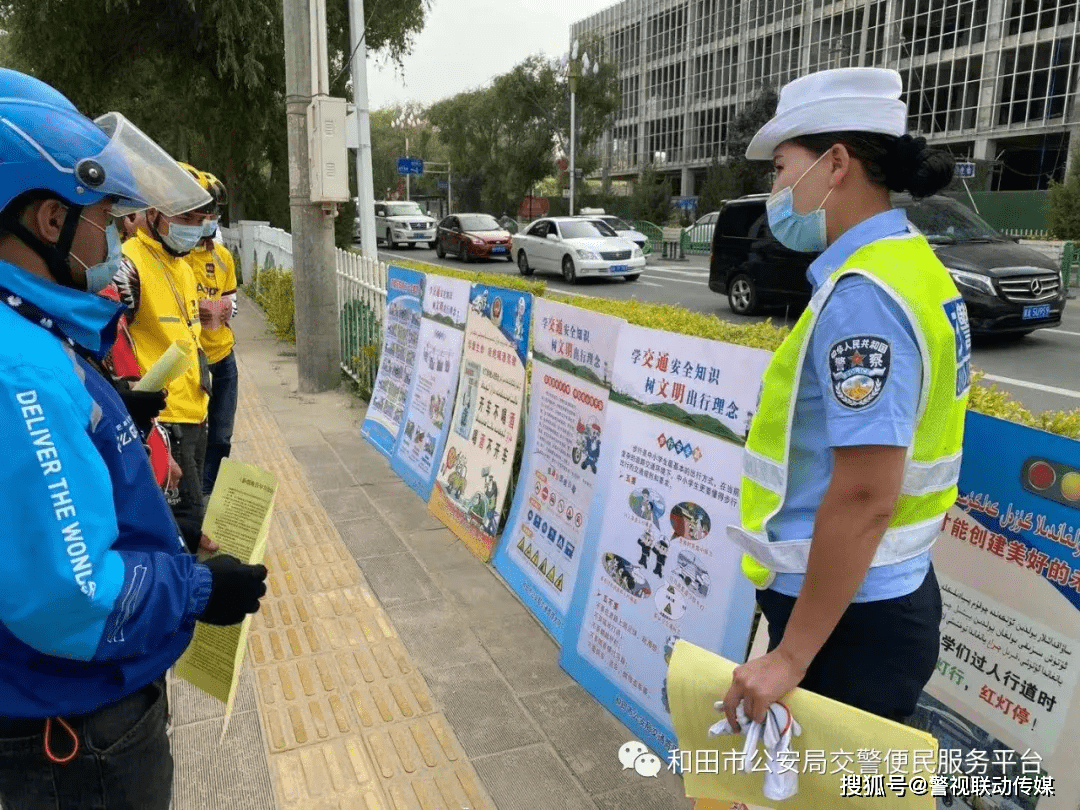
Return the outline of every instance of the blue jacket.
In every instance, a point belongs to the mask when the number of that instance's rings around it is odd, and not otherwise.
[[[0,713],[10,717],[64,716],[89,712],[127,696],[163,674],[185,650],[211,593],[211,572],[186,551],[169,508],[155,481],[136,427],[112,385],[52,332],[28,320],[0,299],[0,430],[7,443],[0,475]],[[0,260],[0,285],[52,316],[56,327],[90,353],[101,356],[114,341],[120,305],[48,282]]]

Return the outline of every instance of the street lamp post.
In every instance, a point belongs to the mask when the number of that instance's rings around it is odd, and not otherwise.
[[[401,114],[391,123],[391,127],[395,129],[401,129],[406,131],[405,140],[405,157],[411,157],[409,145],[409,135],[413,129],[422,124],[421,118],[413,112],[403,110]],[[410,174],[405,174],[406,188],[406,200],[411,199]]]
[[[588,76],[591,72],[594,76],[599,70],[599,62],[590,63],[588,54],[582,54],[579,61],[579,42],[575,39],[572,45],[567,72],[570,95],[570,125],[569,184],[569,215],[573,216],[575,205],[576,177],[576,98],[577,84],[583,75]]]

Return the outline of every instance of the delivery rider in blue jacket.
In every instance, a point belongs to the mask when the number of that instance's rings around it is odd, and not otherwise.
[[[0,68],[0,333],[0,427],[6,440],[0,472],[0,804],[7,810],[165,810],[171,801],[172,763],[166,731],[167,706],[163,675],[191,641],[196,620],[222,625],[235,624],[257,609],[267,571],[223,555],[201,564],[186,549],[153,474],[137,428],[113,386],[96,370],[115,335],[121,307],[95,294],[109,282],[121,259],[119,237],[110,217],[151,206],[174,215],[205,204],[208,195],[160,148],[118,113],[91,122],[54,88],[21,73]]]
[[[747,158],[772,161],[777,176],[766,208],[771,231],[787,248],[820,254],[808,268],[813,299],[769,365],[744,455],[739,524],[727,533],[744,550],[743,569],[758,588],[757,598],[769,627],[769,653],[738,668],[723,705],[732,727],[740,701],[750,718],[763,721],[767,708],[797,685],[890,719],[901,720],[911,715],[938,658],[941,599],[929,554],[945,513],[955,500],[969,382],[970,337],[965,306],[949,275],[924,239],[890,203],[890,190],[924,198],[942,189],[952,179],[952,158],[905,134],[907,119],[900,76],[891,70],[854,68],[816,72],[783,88],[776,116],[759,131],[748,148]]]

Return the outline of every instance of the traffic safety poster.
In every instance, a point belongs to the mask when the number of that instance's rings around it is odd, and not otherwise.
[[[566,670],[656,752],[677,748],[666,693],[666,667],[675,641],[681,638],[733,660],[744,660],[754,605],[753,588],[740,571],[740,552],[726,537],[725,526],[736,521],[743,448],[769,352],[626,325],[619,332],[604,431],[604,441],[585,543],[590,551],[579,572],[567,624],[577,632],[564,640],[561,662]]]
[[[406,483],[426,501],[430,498],[439,460],[442,454],[450,427],[450,419],[458,380],[471,282],[430,274],[426,276],[423,297],[423,313],[418,334],[416,353],[416,368],[408,395],[405,411],[405,422],[394,448],[391,466]]]
[[[454,532],[470,550],[485,562],[489,561],[497,538],[522,420],[532,301],[530,294],[478,284],[472,286],[455,404],[450,423],[450,430],[429,503],[429,510]]]
[[[935,735],[946,754],[939,773],[946,777],[951,807],[1000,807],[1048,810],[1075,810],[1080,804],[1080,772],[1076,767],[1074,736],[1080,719],[1080,442],[968,411],[958,500],[947,516],[932,555],[943,601],[939,662],[911,722]],[[987,804],[990,793],[1008,782],[1010,792],[992,797],[1012,804]],[[1047,776],[1052,779],[1053,796],[1040,789]]]
[[[561,645],[568,611],[581,559],[590,553],[584,542],[588,513],[597,484],[597,468],[605,438],[604,433],[612,366],[622,319],[543,299],[534,299],[532,387],[522,460],[514,501],[492,563]]]
[[[426,274],[413,270],[390,266],[387,277],[387,305],[384,324],[382,353],[370,404],[360,433],[386,457],[391,455],[403,423],[407,397],[416,365],[416,350],[422,315],[421,307]]]

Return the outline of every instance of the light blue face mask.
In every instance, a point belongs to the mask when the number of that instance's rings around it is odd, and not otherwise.
[[[217,217],[205,219],[202,228],[202,238],[213,238],[217,233],[219,221]]]
[[[827,246],[826,216],[823,207],[831,193],[831,188],[817,209],[806,214],[800,214],[794,210],[793,189],[826,155],[821,155],[792,186],[783,188],[771,195],[766,203],[767,216],[771,232],[780,243],[792,250],[800,252],[813,253],[824,251]]]
[[[168,234],[161,234],[162,241],[176,253],[184,254],[189,252],[195,248],[203,237],[203,224],[188,225],[170,221]]]
[[[107,247],[107,256],[102,262],[88,266],[72,252],[71,256],[82,265],[85,270],[87,291],[95,294],[106,288],[120,269],[123,258],[121,247],[121,241],[116,225],[111,223],[104,228],[83,216],[79,218],[106,233]]]

